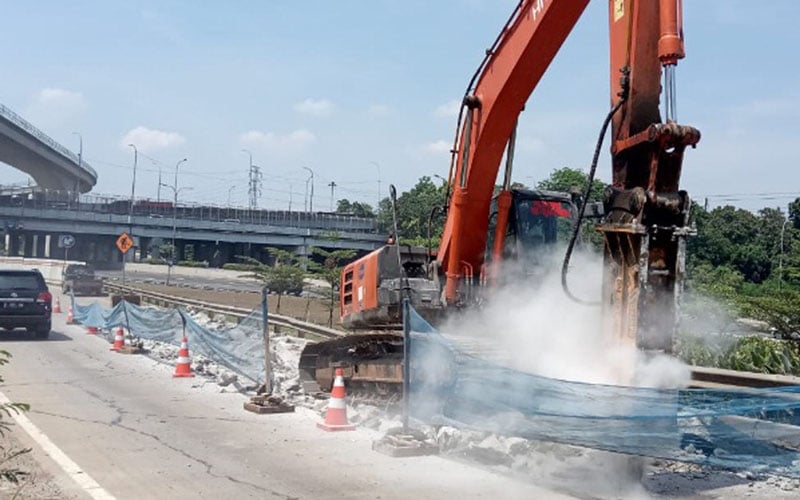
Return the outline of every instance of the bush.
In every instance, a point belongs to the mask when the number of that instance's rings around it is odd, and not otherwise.
[[[149,257],[144,261],[146,264],[155,265],[166,265],[166,261],[164,259],[156,257]]]
[[[178,261],[177,265],[179,266],[188,267],[193,267],[208,268],[209,265],[207,261],[184,260],[186,261]]]
[[[735,338],[729,337],[729,341],[716,346],[711,346],[698,337],[690,336],[681,336],[678,341],[677,356],[687,363],[694,365],[770,374],[791,375],[800,375],[800,357],[791,342],[756,336]]]
[[[253,266],[249,264],[237,263],[227,263],[222,266],[222,269],[240,271],[252,271]]]

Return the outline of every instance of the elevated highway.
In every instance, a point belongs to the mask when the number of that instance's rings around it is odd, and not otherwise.
[[[30,175],[40,187],[83,193],[89,192],[97,181],[97,173],[84,161],[8,108],[0,104],[0,161]]]
[[[122,255],[115,246],[116,238],[125,231],[133,237],[135,249],[127,254],[127,260],[141,261],[156,255],[160,246],[175,242],[177,260],[206,261],[215,268],[229,262],[238,262],[236,256],[245,255],[265,261],[269,258],[267,247],[278,247],[304,256],[313,247],[332,249],[353,249],[360,253],[370,251],[384,244],[386,237],[375,219],[324,213],[269,211],[252,211],[213,207],[182,205],[176,207],[150,207],[146,201],[137,202],[131,212],[129,201],[111,201],[91,195],[81,197],[78,203],[73,200],[64,201],[63,193],[45,193],[46,197],[30,196],[0,196],[0,231],[4,231],[6,255],[47,258],[67,258],[92,262],[102,268],[106,262],[111,269],[122,263]],[[59,237],[66,234],[74,236],[75,246],[67,252],[59,246]]]

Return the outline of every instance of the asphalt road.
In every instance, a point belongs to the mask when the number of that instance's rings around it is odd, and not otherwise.
[[[32,409],[26,414],[31,426],[15,425],[14,432],[20,442],[35,448],[34,454],[61,490],[58,498],[306,498],[310,499],[341,498],[433,498],[568,498],[534,485],[439,457],[391,458],[371,451],[371,442],[379,435],[366,429],[345,433],[326,433],[315,428],[319,416],[303,408],[293,414],[261,416],[242,411],[243,394],[221,392],[218,386],[201,378],[172,379],[172,368],[145,357],[112,353],[105,339],[89,335],[79,326],[65,325],[63,314],[56,316],[50,341],[33,341],[22,333],[3,337],[0,347],[13,353],[13,361],[2,369],[6,383],[0,389],[9,400],[29,403]]]

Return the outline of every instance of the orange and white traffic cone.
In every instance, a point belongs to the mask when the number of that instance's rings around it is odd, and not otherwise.
[[[188,347],[188,341],[185,333],[182,338],[181,346],[179,351],[178,358],[173,377],[194,377],[195,375],[191,369],[191,362]]]
[[[68,312],[68,315],[66,319],[66,323],[69,324],[74,324],[73,309],[70,305]]]
[[[94,335],[96,335],[98,332],[98,328],[93,326],[88,326],[86,327],[87,331],[87,334]]]
[[[124,340],[124,334],[123,330],[120,326],[116,332],[114,342],[110,350],[115,351],[119,351],[125,345]]]
[[[326,431],[339,431],[354,430],[355,426],[348,423],[346,411],[346,398],[345,387],[343,377],[343,369],[337,368],[335,372],[335,377],[328,406],[326,411],[324,423],[317,423],[317,427]]]
[[[57,295],[55,298],[55,302],[52,311],[52,313],[58,313],[58,314],[62,313],[61,305],[60,303],[60,299]]]

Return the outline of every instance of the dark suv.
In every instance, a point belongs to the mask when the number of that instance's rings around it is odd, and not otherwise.
[[[20,327],[35,332],[36,338],[44,339],[48,338],[51,328],[52,296],[41,273],[36,270],[18,270],[0,269],[0,328],[10,330]]]

